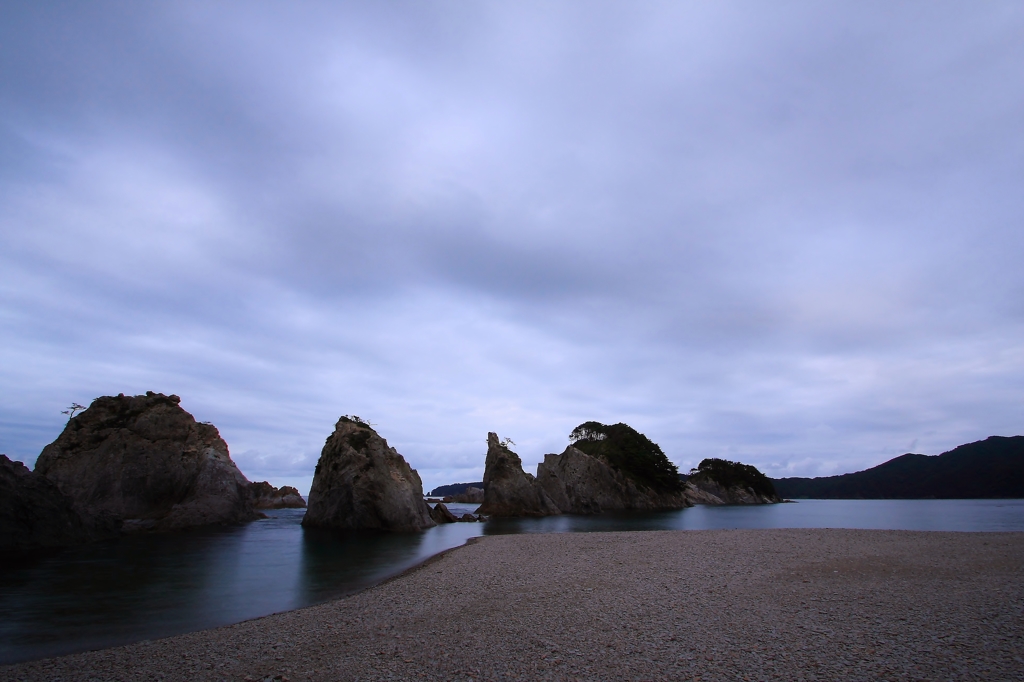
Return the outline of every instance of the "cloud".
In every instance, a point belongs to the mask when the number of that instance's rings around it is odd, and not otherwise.
[[[1020,275],[1024,91],[1018,78],[1024,13],[1012,2],[967,9],[954,4],[733,4],[435,4],[401,8],[313,2],[282,7],[256,3],[17,7],[0,30],[0,449],[28,463],[60,431],[64,404],[110,393],[175,392],[198,418],[217,424],[248,477],[306,486],[323,440],[342,413],[366,416],[420,471],[427,486],[480,477],[487,430],[514,437],[527,463],[563,448],[571,428],[586,420],[625,421],[651,436],[684,469],[711,455],[748,461],[775,475],[840,473],[873,465],[914,446],[931,455],[985,435],[1018,433],[1024,366],[1024,275]]]

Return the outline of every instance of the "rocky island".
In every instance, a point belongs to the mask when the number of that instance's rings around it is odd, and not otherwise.
[[[351,530],[419,531],[436,525],[429,507],[423,498],[422,483],[418,474],[392,446],[367,423],[354,417],[342,416],[336,424],[334,432],[328,437],[315,470],[306,513],[302,522],[303,527]]]
[[[614,510],[680,509],[689,505],[676,468],[654,442],[625,424],[605,425],[598,422],[586,422],[575,429],[570,436],[572,443],[561,455],[548,454],[538,468],[537,477],[524,472],[520,458],[492,433],[488,434],[488,451],[485,464],[484,485],[484,502],[478,513],[496,516],[542,516],[565,513],[592,514]]]
[[[70,419],[61,436],[42,450],[34,470],[52,482],[73,501],[75,509],[85,518],[112,517],[122,522],[125,530],[174,530],[203,525],[249,521],[260,517],[250,496],[249,482],[230,458],[227,445],[213,425],[198,422],[179,405],[179,396],[149,392],[139,396],[108,396],[95,399],[87,410]]]
[[[576,514],[594,514],[606,511],[679,509],[697,504],[762,504],[782,502],[770,480],[753,466],[719,459],[706,459],[685,478],[656,443],[626,424],[607,425],[592,421],[579,425],[570,435],[571,444],[560,454],[547,454],[538,466],[536,478],[523,470],[521,459],[494,433],[489,434],[484,479],[484,501],[477,513],[498,517],[541,516],[565,513]]]
[[[33,471],[0,455],[0,551],[21,551],[63,546],[115,537],[122,532],[179,530],[203,525],[241,523],[265,517],[257,510],[306,506],[297,489],[285,486],[279,489],[266,482],[250,483],[231,459],[227,445],[214,425],[198,422],[180,406],[179,396],[149,392],[138,396],[107,396],[98,398],[80,414],[71,417],[60,436],[42,450]]]
[[[784,501],[777,493],[771,480],[753,466],[716,458],[709,458],[701,461],[697,468],[691,471],[686,484],[685,495],[694,504],[722,505],[727,504],[763,504],[778,503]]]

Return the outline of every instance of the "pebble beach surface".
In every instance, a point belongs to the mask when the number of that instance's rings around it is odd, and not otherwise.
[[[597,679],[620,680],[879,680],[1024,680],[1024,533],[967,533],[802,529],[796,530],[665,531],[488,536],[433,559],[403,575],[345,599],[225,627],[165,639],[0,668],[0,680],[473,680]]]

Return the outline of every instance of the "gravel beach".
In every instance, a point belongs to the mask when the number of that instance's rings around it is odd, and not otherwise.
[[[0,680],[187,680],[524,679],[735,680],[1024,679],[1024,533],[962,533],[843,530],[735,530],[549,534],[489,536],[435,558],[397,578],[342,600],[216,629],[161,640],[0,668]]]

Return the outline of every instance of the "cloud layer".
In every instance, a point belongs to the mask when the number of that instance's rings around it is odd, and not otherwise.
[[[683,470],[712,455],[750,462],[774,476],[833,474],[864,468],[909,450],[934,454],[989,435],[1021,434],[1024,375],[1024,150],[1023,11],[1017,3],[774,3],[585,3],[278,4],[274,3],[31,4],[6,9],[0,39],[0,451],[29,463],[63,426],[60,408],[100,395],[153,390],[181,395],[185,409],[218,425],[247,476],[307,487],[320,447],[341,413],[368,417],[420,472],[426,487],[481,477],[487,430],[513,437],[526,463],[563,448],[569,431],[584,420],[625,421],[655,439]]]

